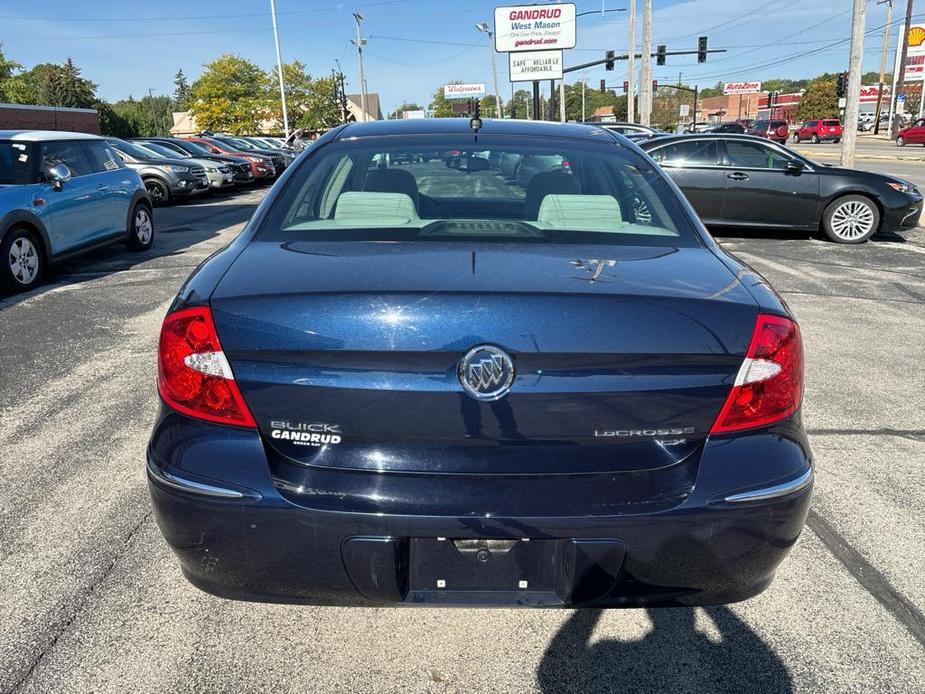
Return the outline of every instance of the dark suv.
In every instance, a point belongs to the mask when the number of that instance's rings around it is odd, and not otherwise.
[[[789,127],[786,121],[782,120],[756,120],[748,130],[746,134],[762,137],[769,139],[780,144],[786,144],[789,137]]]

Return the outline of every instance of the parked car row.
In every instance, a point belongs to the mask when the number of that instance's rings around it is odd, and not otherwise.
[[[57,131],[0,131],[0,289],[23,291],[37,286],[49,266],[69,256],[112,242],[126,241],[133,250],[147,250],[155,240],[153,208],[215,191],[275,179],[299,155],[276,139],[259,137],[235,137],[213,134],[181,139],[162,137],[123,139]]]

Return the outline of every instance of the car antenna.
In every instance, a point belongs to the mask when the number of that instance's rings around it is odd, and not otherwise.
[[[478,132],[482,127],[482,123],[480,111],[480,102],[478,99],[474,99],[474,108],[473,110],[474,114],[469,123],[470,127],[473,131],[474,135],[474,140],[477,144],[477,136]]]

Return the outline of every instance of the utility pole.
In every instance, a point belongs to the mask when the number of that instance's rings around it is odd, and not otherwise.
[[[640,79],[641,85],[640,122],[644,125],[649,125],[650,121],[652,106],[651,63],[651,26],[652,0],[643,0],[643,33],[641,57],[642,65]]]
[[[148,90],[149,94],[149,101],[151,108],[151,112],[154,130],[155,130],[155,135],[159,135],[160,133],[158,121],[157,121],[153,98],[153,89],[149,88]]]
[[[852,167],[854,163],[858,121],[861,75],[861,63],[863,51],[866,4],[865,0],[853,0],[852,34],[850,52],[848,80],[846,95],[846,104],[841,145],[841,167]]]
[[[355,20],[356,38],[353,42],[357,46],[359,80],[362,117],[364,123],[367,119],[367,100],[366,85],[364,75],[363,57],[362,46],[366,44],[366,40],[361,37],[360,23],[364,17],[358,13],[354,12],[353,15]]]
[[[636,10],[636,0],[629,0],[629,27],[627,69],[628,80],[627,97],[627,121],[631,123],[635,122],[635,38]]]
[[[559,102],[560,122],[566,122],[565,88],[564,77],[559,82]],[[557,0],[558,4],[562,2],[562,0]],[[602,3],[602,16],[603,14],[603,1]],[[575,21],[577,25],[577,15]]]
[[[895,104],[899,94],[903,91],[904,87],[906,63],[908,54],[908,40],[911,27],[911,23],[913,6],[913,0],[907,0],[905,19],[903,27],[900,56],[898,62],[898,75],[895,79],[896,85],[892,95],[893,103]],[[891,108],[890,133],[890,138],[895,140],[899,129],[899,120]],[[925,88],[925,82],[922,87]]]
[[[884,29],[879,75],[878,92],[874,122],[874,135],[879,134],[879,123],[882,107],[884,83],[886,64],[891,28],[893,4],[893,0],[878,0],[878,5],[887,4],[887,14]]]
[[[289,137],[289,129],[286,98],[282,65],[275,4],[275,0],[270,0],[272,23],[274,35],[278,72],[280,92],[281,96],[282,114],[285,136],[287,141]]]
[[[583,124],[586,120],[586,89],[587,75],[582,80],[582,104],[581,121]]]

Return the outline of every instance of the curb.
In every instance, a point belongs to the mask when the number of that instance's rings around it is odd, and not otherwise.
[[[860,154],[856,153],[854,158],[858,159],[894,161],[925,162],[925,156],[905,156],[897,155],[893,156],[885,155],[874,155]],[[840,153],[835,153],[812,151],[797,149],[798,154],[811,158],[836,158],[840,157]]]

